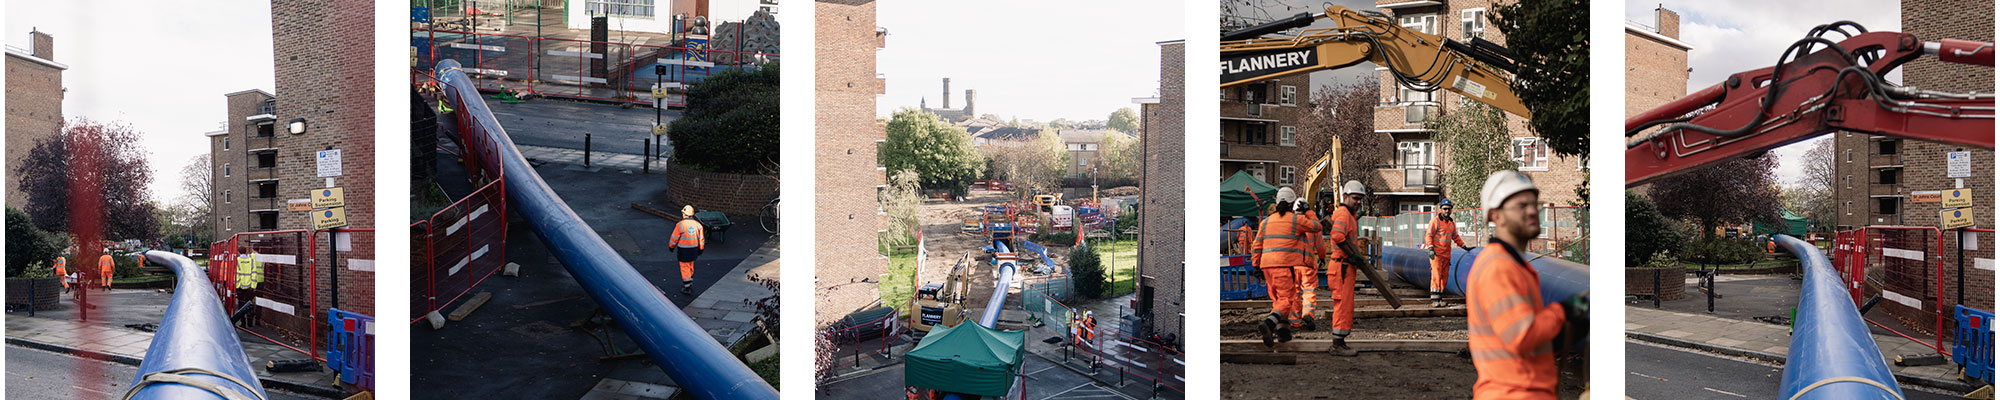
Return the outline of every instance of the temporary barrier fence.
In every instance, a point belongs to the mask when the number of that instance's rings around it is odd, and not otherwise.
[[[1954,362],[1962,367],[1964,375],[1990,384],[1994,382],[1995,366],[1994,330],[1992,325],[1994,313],[1961,305],[1955,306],[1954,319],[1957,324],[1956,334],[1952,353]]]
[[[422,320],[429,314],[441,310],[456,302],[505,265],[508,224],[505,177],[497,152],[498,143],[489,143],[493,136],[480,131],[483,125],[472,123],[466,113],[452,112],[448,116],[455,123],[452,137],[459,146],[459,156],[467,168],[468,180],[480,187],[464,197],[424,219],[411,223],[412,281],[412,324]],[[434,79],[416,82],[420,85],[437,84]]]
[[[689,41],[697,46],[670,46],[561,38],[515,34],[489,33],[419,27],[411,30],[411,45],[415,52],[416,65],[433,65],[444,59],[456,60],[481,90],[639,104],[649,104],[655,101],[655,88],[662,88],[661,106],[685,107],[685,89],[723,70],[756,68],[779,59],[779,54],[718,49],[714,44]]]
[[[239,233],[211,246],[211,266],[220,264],[225,268],[211,268],[219,274],[218,293],[223,297],[225,305],[232,313],[245,312],[244,317],[236,319],[235,326],[240,330],[321,361],[325,358],[318,351],[319,327],[318,268],[313,262],[316,247],[312,231],[300,230]],[[242,256],[254,255],[254,261],[262,266],[262,280],[253,287],[238,287],[237,270]]]
[[[328,320],[331,321],[325,358],[330,369],[337,373],[342,383],[359,387],[365,390],[375,390],[375,330],[373,317],[332,308],[328,312]]]
[[[1943,244],[1942,231],[1934,227],[1892,226],[1869,226],[1835,234],[1834,254],[1829,261],[1842,278],[1851,298],[1859,305],[1864,298],[1877,297],[1881,300],[1867,315],[1886,315],[1903,322],[1894,326],[1869,318],[1863,318],[1869,323],[1902,337],[1924,345],[1942,354],[1949,354],[1952,350],[1945,345],[1950,335],[1946,321],[1951,317],[1943,310],[1944,300]],[[1888,310],[1901,307],[1901,312]]]
[[[1129,336],[1112,329],[1103,329],[1101,322],[1091,330],[1072,321],[1081,321],[1084,315],[1076,309],[1046,294],[1030,294],[1023,292],[1023,305],[1042,303],[1040,309],[1029,308],[1029,312],[1046,323],[1034,328],[1055,331],[1077,356],[1090,359],[1093,368],[1110,368],[1119,372],[1120,380],[1133,379],[1151,382],[1156,389],[1166,389],[1185,396],[1185,355],[1171,346]]]

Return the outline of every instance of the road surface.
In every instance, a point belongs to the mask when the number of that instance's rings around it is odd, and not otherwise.
[[[508,104],[488,99],[488,104],[497,120],[506,128],[511,139],[518,145],[550,147],[584,150],[584,133],[591,133],[592,151],[632,154],[643,154],[644,140],[652,136],[650,130],[655,118],[655,112],[648,108],[622,108],[617,105],[539,98],[524,103]],[[679,118],[680,111],[670,110],[662,113],[665,121],[670,122]],[[671,146],[661,145],[661,152],[669,151]]]
[[[1783,375],[1783,367],[1735,357],[1673,348],[1627,340],[1626,345],[1626,396],[1633,399],[1768,399],[1779,398],[1778,387]],[[1908,399],[1957,399],[1957,396],[1935,393],[1905,385],[1901,388]]]
[[[136,366],[93,360],[17,346],[8,346],[6,353],[6,397],[20,399],[50,399],[63,398],[86,399],[116,399],[121,397],[129,387],[136,374]],[[267,394],[273,400],[317,399],[321,398],[266,388]],[[78,375],[85,369],[92,370],[88,375]]]

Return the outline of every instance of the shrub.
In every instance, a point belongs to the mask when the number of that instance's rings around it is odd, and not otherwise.
[[[34,225],[26,213],[8,206],[5,210],[6,277],[45,277],[54,275],[52,265],[54,258],[60,256],[65,244],[59,235],[44,231]],[[75,261],[71,259],[70,264],[75,265]]]
[[[1762,258],[1763,250],[1755,239],[1743,238],[1734,238],[1718,236],[1707,236],[1695,240],[1688,244],[1685,252],[1687,261],[1704,265],[1748,264],[1757,261]]]
[[[1078,246],[1072,248],[1066,257],[1069,265],[1069,269],[1076,289],[1079,293],[1090,298],[1102,298],[1108,287],[1106,274],[1098,254],[1087,246]]]
[[[668,137],[673,143],[673,161],[697,170],[728,173],[758,174],[775,172],[779,150],[779,63],[769,63],[754,69],[730,69],[720,72],[693,86],[687,92],[688,105],[683,117],[670,123]]]
[[[1673,222],[1662,214],[1654,203],[1629,189],[1626,193],[1626,265],[1649,265],[1657,255],[1685,249],[1688,236],[1676,228]]]

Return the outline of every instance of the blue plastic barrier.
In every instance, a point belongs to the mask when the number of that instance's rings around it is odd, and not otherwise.
[[[375,342],[374,325],[374,318],[370,316],[336,309],[329,309],[329,322],[332,327],[328,333],[326,364],[337,373],[342,383],[356,386],[369,390],[374,390],[375,377],[374,366],[374,346]]]
[[[1221,278],[1222,282],[1221,300],[1246,300],[1268,297],[1267,287],[1262,283],[1262,273],[1250,264],[1250,258],[1247,254],[1222,256]]]
[[[1990,384],[1994,382],[1995,368],[1994,359],[1995,355],[1994,340],[1995,336],[1992,324],[1994,313],[1960,305],[1955,307],[1954,317],[1957,322],[1956,336],[1952,352],[1954,362],[1961,366],[1964,375]]]

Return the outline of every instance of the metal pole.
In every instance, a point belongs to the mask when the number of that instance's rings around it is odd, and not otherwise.
[[[1661,290],[1661,281],[1663,269],[1654,269],[1653,290],[1652,292],[1656,309],[1661,308],[1661,299],[1662,295]]]
[[[642,156],[642,173],[650,173],[650,167],[651,161],[650,154],[646,156]],[[652,144],[652,138],[647,137],[642,145],[642,152],[645,148],[649,148]]]
[[[1958,266],[1957,271],[1957,304],[1964,304],[1964,269],[1965,265],[1964,252],[1965,247],[1964,242],[1966,238],[1964,234],[1964,228],[1957,229],[1959,235],[1957,239],[1958,246],[1957,253]]]
[[[591,134],[586,131],[585,144],[585,151],[584,166],[588,167],[590,166],[591,146]]]

